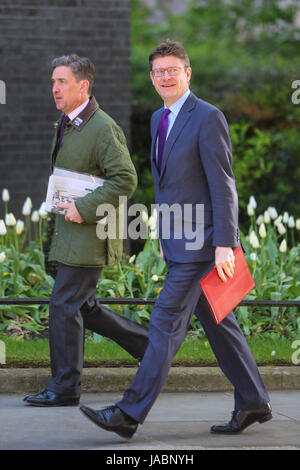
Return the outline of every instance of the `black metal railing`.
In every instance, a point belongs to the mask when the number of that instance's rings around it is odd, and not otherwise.
[[[279,307],[300,307],[300,300],[244,300],[238,305],[242,306],[246,306],[255,307],[253,306],[266,307],[272,306]],[[123,304],[134,305],[152,305],[156,302],[157,298],[97,298],[97,301],[102,304],[115,304],[119,305]],[[27,297],[29,298],[0,298],[0,305],[24,305],[49,304],[50,299],[49,297],[41,298]]]

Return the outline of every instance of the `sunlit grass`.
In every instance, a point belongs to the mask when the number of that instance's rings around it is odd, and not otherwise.
[[[49,346],[49,341],[46,339],[24,340],[6,336],[2,336],[1,340],[5,342],[6,348],[6,364],[1,367],[50,367]],[[101,338],[97,342],[92,339],[88,338],[85,344],[85,367],[112,367],[136,365],[138,361],[112,341],[105,338]],[[259,337],[253,337],[249,339],[248,343],[258,365],[264,365],[273,364],[277,365],[284,364],[288,364],[292,365],[291,358],[293,351],[291,347],[292,341],[283,337],[274,339],[270,335],[266,335]],[[173,363],[174,366],[210,366],[217,365],[216,359],[206,338],[194,338],[188,335],[175,357]]]

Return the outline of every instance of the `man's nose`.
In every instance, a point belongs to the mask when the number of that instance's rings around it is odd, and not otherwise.
[[[172,77],[167,69],[163,71],[162,79],[163,78],[165,79],[166,78],[168,79]]]

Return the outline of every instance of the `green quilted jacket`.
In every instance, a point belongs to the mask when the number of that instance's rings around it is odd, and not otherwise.
[[[119,196],[131,197],[137,185],[137,179],[136,172],[130,157],[123,132],[113,119],[100,109],[96,100],[93,96],[86,108],[72,121],[68,123],[65,131],[62,145],[57,155],[55,166],[80,172],[95,175],[106,179],[103,185],[91,193],[77,200],[75,204],[84,221],[83,225],[72,222],[66,222],[63,215],[56,215],[55,228],[50,251],[49,259],[73,266],[101,266],[118,262],[122,257],[123,241],[119,238],[98,239],[96,231],[98,219],[96,215],[97,207],[101,204],[110,204],[117,208],[117,228],[119,213]],[[60,119],[56,124],[56,132],[52,142],[51,161],[53,165],[53,157],[60,123]]]

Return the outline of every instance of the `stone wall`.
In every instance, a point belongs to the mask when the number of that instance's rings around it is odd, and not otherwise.
[[[0,192],[4,188],[8,188],[10,193],[9,209],[20,218],[22,206],[26,196],[30,196],[33,202],[34,209],[38,209],[45,197],[49,171],[49,150],[53,132],[53,123],[60,114],[55,108],[51,92],[51,62],[53,58],[73,52],[83,56],[87,56],[94,62],[96,70],[95,86],[93,91],[102,109],[109,113],[119,124],[129,139],[130,113],[129,57],[130,53],[129,24],[130,0],[1,0],[0,7],[0,79],[5,85],[5,100],[1,99],[0,103]],[[0,219],[4,214],[4,205],[0,200]]]

